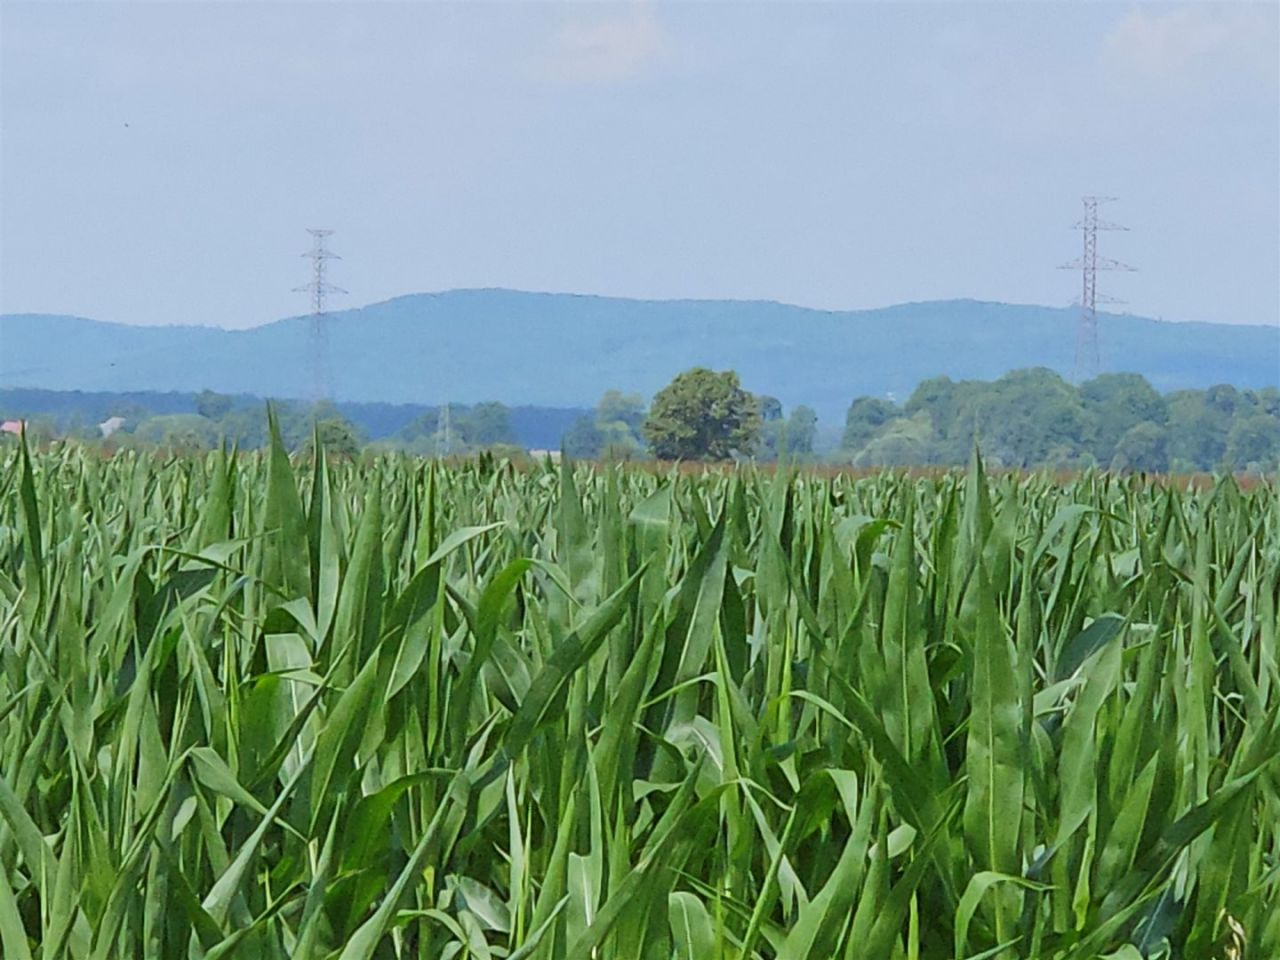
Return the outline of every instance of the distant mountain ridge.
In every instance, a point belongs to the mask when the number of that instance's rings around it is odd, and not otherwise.
[[[892,394],[903,401],[921,380],[945,374],[954,379],[992,379],[1019,367],[1044,366],[1069,376],[1073,365],[1075,309],[958,300],[911,303],[869,310],[827,311],[763,301],[693,300],[649,301],[598,296],[482,289],[408,295],[328,315],[333,393],[340,400],[423,404],[490,401],[557,407],[589,407],[609,388],[651,395],[682,370],[694,365],[736,369],[747,389],[778,396],[787,407],[807,402],[831,425],[855,396]],[[143,327],[57,315],[0,314],[0,386],[74,390],[218,391],[284,397],[308,396],[311,378],[308,347],[309,317],[298,316],[243,330],[184,326]],[[1280,327],[1164,322],[1125,314],[1099,317],[1104,369],[1140,372],[1162,391],[1230,383],[1243,388],[1280,384]]]

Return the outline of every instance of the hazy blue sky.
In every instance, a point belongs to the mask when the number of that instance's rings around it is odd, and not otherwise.
[[[336,228],[333,280],[351,291],[343,306],[449,287],[496,286],[651,297],[765,298],[840,309],[956,296],[1065,306],[1077,294],[1078,276],[1053,269],[1079,253],[1074,223],[1084,192],[1118,195],[1105,214],[1133,231],[1102,236],[1102,252],[1138,265],[1142,272],[1107,276],[1103,285],[1142,315],[1242,323],[1280,323],[1280,5],[1133,3],[465,3],[305,2],[0,3],[0,310],[66,312],[125,322],[249,325],[304,311],[306,226]]]

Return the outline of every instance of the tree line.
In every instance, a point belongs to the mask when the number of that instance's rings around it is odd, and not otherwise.
[[[1222,470],[1272,471],[1280,467],[1280,389],[1243,390],[1227,385],[1161,394],[1140,374],[1104,374],[1076,386],[1046,368],[1016,370],[994,381],[954,381],[945,376],[923,381],[903,404],[889,398],[862,396],[851,401],[838,447],[819,449],[816,416],[811,408],[799,405],[786,417],[777,398],[748,394],[732,371],[718,373],[700,368],[683,373],[656,395],[648,412],[638,395],[606,394],[593,417],[582,417],[565,437],[565,450],[576,457],[654,457],[692,460],[777,459],[871,467],[964,465],[976,444],[990,464],[1012,468],[1103,469],[1151,472],[1192,472]]]
[[[820,437],[816,412],[804,404],[787,411],[776,397],[748,392],[735,372],[694,368],[678,375],[647,404],[640,394],[609,390],[590,413],[577,418],[562,435],[561,449],[577,459],[745,460],[883,467],[962,465],[976,444],[989,464],[1018,469],[1100,469],[1177,473],[1228,470],[1263,472],[1280,469],[1280,389],[1243,390],[1229,385],[1161,394],[1137,373],[1104,374],[1076,386],[1044,368],[1018,370],[992,381],[954,381],[945,376],[923,381],[902,404],[891,398],[861,396],[851,401],[839,439]],[[459,456],[486,450],[515,456],[521,453],[508,407],[496,402],[429,408],[390,435],[371,440],[332,404],[276,403],[277,416],[287,445],[304,450],[317,435],[328,452],[341,455],[394,450],[420,456]],[[247,449],[264,445],[267,435],[265,405],[248,406],[206,390],[195,398],[195,412],[150,414],[140,409],[121,410],[121,430],[103,438],[94,423],[56,433],[35,429],[37,439],[73,439],[118,448],[162,447],[179,451],[200,451],[225,442]]]
[[[1202,390],[1183,390],[1161,395],[1142,375],[1127,373],[1102,374],[1076,387],[1046,368],[1014,371],[994,381],[953,381],[944,376],[922,382],[903,404],[875,397],[855,398],[848,411],[841,443],[841,458],[857,466],[952,465],[965,462],[975,442],[990,463],[1016,468],[1080,469],[1089,467],[1150,472],[1190,472],[1224,470],[1273,471],[1280,465],[1280,389],[1242,390],[1226,384]]]

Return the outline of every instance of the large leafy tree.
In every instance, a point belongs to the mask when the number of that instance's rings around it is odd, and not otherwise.
[[[689,459],[724,460],[753,449],[759,436],[761,422],[758,402],[754,396],[741,387],[738,375],[732,371],[717,372],[699,367],[681,373],[655,396],[644,426],[644,433],[654,454],[661,459]]]

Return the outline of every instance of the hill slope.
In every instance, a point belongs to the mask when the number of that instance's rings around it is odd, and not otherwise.
[[[894,393],[903,400],[920,380],[943,374],[958,378],[992,378],[1018,367],[1043,366],[1071,374],[1075,313],[1072,309],[964,301],[916,303],[863,311],[822,311],[770,302],[710,301],[651,301],[499,290],[459,290],[407,296],[329,315],[334,394],[340,399],[408,403],[497,401],[563,407],[591,405],[610,387],[651,395],[679,371],[695,364],[738,370],[749,390],[777,395],[787,406],[808,402],[828,424],[840,420],[851,397]],[[202,327],[137,327],[62,316],[0,315],[0,386],[92,390],[213,390],[287,397],[308,395],[308,317],[296,317],[238,332]],[[1141,372],[1161,391],[1225,382],[1250,388],[1280,383],[1280,327],[1160,322],[1135,316],[1101,316],[1104,368]]]

